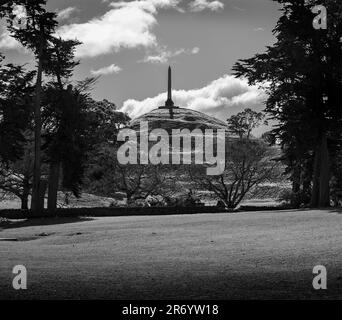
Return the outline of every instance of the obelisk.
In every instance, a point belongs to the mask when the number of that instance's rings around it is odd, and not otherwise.
[[[174,104],[174,102],[172,100],[172,79],[171,68],[169,65],[168,72],[168,90],[167,101],[165,102],[165,106],[169,108],[173,108]]]
[[[158,108],[161,109],[168,109],[168,110],[170,114],[170,119],[173,119],[174,113],[174,109],[178,109],[179,107],[174,106],[174,102],[172,100],[172,79],[171,68],[169,65],[168,72],[168,78],[167,99],[165,102],[165,106],[162,106]]]

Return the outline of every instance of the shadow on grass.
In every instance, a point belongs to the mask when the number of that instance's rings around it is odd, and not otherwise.
[[[342,208],[340,207],[334,207],[336,208],[331,208],[329,211],[332,213],[342,214]]]
[[[66,224],[84,222],[95,220],[93,218],[83,217],[50,217],[48,218],[35,218],[19,220],[15,220],[5,219],[2,222],[0,219],[0,232],[2,230],[15,228],[19,228],[37,226],[46,226],[53,225]]]
[[[295,209],[298,211],[312,211],[310,212],[316,211],[320,211],[335,214],[342,214],[342,208],[340,207],[325,207],[321,208],[307,208]]]

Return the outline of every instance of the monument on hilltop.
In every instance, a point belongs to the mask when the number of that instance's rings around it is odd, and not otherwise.
[[[176,106],[175,105],[172,99],[172,81],[171,66],[168,70],[167,99],[164,105],[151,110],[150,112],[143,114],[130,122],[130,128],[140,132],[140,126],[141,122],[147,122],[149,133],[155,129],[163,129],[170,133],[171,138],[173,128],[174,129],[188,129],[191,131],[198,128],[202,130],[209,129],[217,130],[218,129],[222,129],[229,130],[227,123],[204,113],[194,110],[188,107]]]
[[[159,109],[168,109],[168,110],[170,114],[170,119],[173,119],[174,113],[174,109],[178,109],[180,107],[174,106],[174,102],[172,100],[172,79],[171,68],[169,65],[168,72],[168,90],[167,99],[164,106],[159,107]]]

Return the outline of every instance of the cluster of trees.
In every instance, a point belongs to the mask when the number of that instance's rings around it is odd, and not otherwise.
[[[46,0],[13,0],[0,2],[0,19],[6,22],[9,33],[25,47],[33,53],[36,70],[28,70],[23,66],[5,63],[5,57],[0,54],[0,191],[16,195],[22,202],[22,208],[28,209],[28,195],[32,195],[31,210],[39,215],[44,207],[44,197],[48,193],[48,208],[51,213],[56,210],[58,190],[68,191],[79,197],[82,189],[99,195],[112,196],[119,192],[123,193],[130,204],[153,197],[160,197],[166,206],[176,202],[171,198],[178,198],[180,189],[186,196],[185,202],[194,206],[197,202],[194,195],[198,191],[206,191],[221,202],[225,208],[235,209],[246,195],[262,183],[280,181],[282,172],[289,176],[292,183],[292,205],[329,206],[332,198],[336,202],[342,191],[342,110],[338,96],[342,89],[342,2],[338,0],[274,0],[282,4],[283,12],[274,30],[277,40],[265,53],[237,62],[233,69],[237,76],[247,78],[251,84],[260,84],[267,91],[266,111],[278,125],[260,139],[253,138],[251,131],[262,124],[267,124],[264,114],[247,109],[227,120],[229,129],[236,138],[227,140],[226,167],[224,173],[218,176],[206,176],[204,166],[178,166],[122,165],[117,162],[117,132],[130,121],[128,116],[116,110],[116,106],[107,100],[95,101],[89,95],[97,78],[89,78],[78,81],[73,80],[73,72],[80,62],[76,60],[74,54],[79,42],[62,40],[55,35],[57,25],[56,14],[46,10]],[[314,15],[311,10],[312,6],[326,4],[328,15],[328,30],[316,30],[312,25]],[[14,13],[19,7],[26,15],[21,22]],[[279,157],[279,143],[283,152]]]
[[[123,194],[127,201],[128,205],[136,205],[142,201],[146,205],[163,205],[167,206],[186,205],[196,206],[200,204],[199,198],[204,197],[214,199],[227,209],[232,210],[236,208],[246,196],[250,192],[261,185],[270,182],[274,183],[282,179],[281,174],[281,165],[275,159],[279,154],[279,148],[270,146],[262,139],[256,139],[251,135],[252,130],[264,123],[265,114],[247,109],[227,119],[230,133],[233,138],[226,139],[225,171],[221,174],[216,176],[207,176],[207,167],[211,164],[201,165],[145,165],[135,164],[121,165],[117,159],[117,150],[120,145],[116,142],[108,141],[101,144],[88,163],[86,176],[88,180],[88,192],[115,198],[119,194]]]
[[[281,159],[286,166],[286,171],[290,176],[292,183],[292,203],[297,206],[308,205],[315,207],[324,207],[330,205],[331,199],[335,199],[335,204],[342,191],[341,161],[342,125],[342,112],[340,95],[342,87],[342,2],[338,0],[274,0],[282,4],[282,14],[274,30],[277,40],[273,46],[268,47],[265,53],[256,55],[249,59],[240,60],[234,67],[235,75],[249,79],[250,84],[262,84],[268,95],[266,103],[266,112],[279,124],[269,135],[270,141],[281,143],[283,154]],[[316,5],[325,5],[328,13],[327,24],[327,29],[316,30],[313,26],[314,15],[311,10]]]
[[[2,1],[0,5],[0,18],[7,23],[8,30],[13,37],[34,54],[37,70],[26,70],[24,66],[9,64],[4,62],[5,57],[0,54],[0,189],[4,192],[14,194],[21,199],[23,209],[28,209],[28,196],[32,194],[31,207],[32,211],[39,214],[44,207],[45,194],[48,188],[48,210],[54,213],[57,203],[57,193],[59,189],[73,192],[76,196],[80,195],[86,160],[96,146],[105,139],[114,139],[112,128],[119,124],[118,118],[128,121],[128,117],[116,111],[115,105],[107,101],[96,102],[88,95],[96,79],[91,77],[80,81],[72,81],[73,71],[79,63],[74,57],[75,49],[80,43],[76,41],[65,41],[55,36],[55,30],[58,24],[55,13],[46,11],[46,0],[15,0],[11,1]],[[15,13],[18,9],[25,13],[19,21]]]
[[[244,111],[232,116],[227,120],[229,131],[232,136],[226,143],[225,168],[223,174],[215,176],[207,176],[203,167],[194,166],[189,171],[191,180],[195,185],[197,189],[209,191],[223,206],[229,210],[235,209],[248,194],[260,186],[269,183],[275,183],[283,180],[281,164],[276,160],[279,155],[279,149],[275,146],[273,147],[269,146],[266,139],[257,139],[253,137],[252,131],[263,124],[267,124],[264,113],[254,111],[250,109],[245,109]]]
[[[186,195],[183,204],[196,205],[199,201],[195,199],[193,190],[207,190],[231,209],[235,208],[252,188],[270,178],[270,173],[273,169],[267,147],[263,143],[250,139],[251,131],[263,121],[263,115],[249,109],[229,119],[231,131],[238,134],[238,139],[230,144],[227,153],[226,173],[212,180],[203,177],[204,167],[194,168],[186,166],[122,165],[117,161],[117,134],[130,120],[128,116],[116,110],[116,106],[108,101],[94,101],[89,95],[96,78],[88,78],[81,81],[73,81],[73,73],[79,62],[73,57],[79,41],[65,41],[55,36],[57,24],[55,13],[46,12],[44,0],[27,1],[18,0],[4,2],[0,7],[1,18],[6,19],[11,35],[34,54],[37,69],[32,71],[12,64],[0,64],[0,190],[11,193],[21,199],[23,209],[28,209],[28,195],[32,195],[31,208],[34,213],[40,214],[44,207],[45,196],[48,195],[48,210],[52,213],[56,210],[58,191],[72,192],[75,196],[79,196],[82,189],[102,196],[114,196],[118,192],[124,193],[128,203],[135,205],[139,201],[158,196],[162,198],[157,204],[172,205],[180,204],[179,190],[183,190]],[[18,23],[13,12],[18,5],[26,12],[26,23]]]

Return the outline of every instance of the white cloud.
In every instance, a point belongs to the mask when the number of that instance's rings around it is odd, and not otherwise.
[[[17,17],[15,18],[20,20],[22,19],[26,19],[27,15],[27,13],[25,7],[21,5],[15,5],[13,8],[12,13],[13,11],[13,14]]]
[[[259,28],[254,28],[253,31],[257,32],[261,32],[265,31],[265,29],[261,27],[257,27]]]
[[[57,13],[57,18],[60,20],[65,20],[69,19],[72,14],[80,10],[75,7],[68,7],[62,10]]]
[[[231,6],[232,8],[236,10],[241,12],[245,11],[245,9],[238,6],[233,6],[235,5]]]
[[[0,48],[6,50],[17,49],[21,47],[22,47],[20,43],[17,40],[10,36],[9,32],[6,30],[2,32],[2,33],[0,36]]]
[[[76,53],[77,57],[92,57],[117,51],[123,48],[148,47],[155,46],[157,43],[156,37],[152,32],[153,27],[157,24],[156,15],[159,9],[172,8],[178,8],[178,4],[181,0],[146,0],[138,1],[137,0],[128,2],[122,1],[110,3],[111,9],[99,18],[94,18],[87,22],[83,23],[76,23],[63,26],[58,30],[58,34],[65,39],[77,39],[83,43],[78,48]]]
[[[159,10],[171,8],[180,12],[186,11],[178,5],[182,4],[182,0],[134,0],[132,1],[104,1],[109,3],[109,8],[107,12],[101,16],[92,19],[83,23],[76,22],[61,26],[57,31],[57,35],[65,39],[77,39],[83,43],[77,48],[76,55],[78,58],[83,57],[95,57],[101,55],[119,51],[120,49],[142,47],[149,48],[158,47],[157,39],[152,29],[157,25],[157,21],[156,16]],[[223,4],[219,1],[195,0],[190,3],[190,11],[201,11],[207,9],[215,11],[223,8]],[[0,47],[6,49],[17,49],[22,48],[17,41],[13,40],[8,33],[5,32],[0,35]],[[76,7],[69,7],[60,11],[58,14],[60,20],[65,20],[70,18],[71,14],[78,10]],[[151,61],[165,61],[165,54],[157,54],[148,59]],[[19,18],[25,14],[19,7],[16,13]],[[171,57],[174,53],[165,53]]]
[[[198,54],[200,50],[197,46],[192,49],[186,49],[182,48],[177,50],[178,51],[171,52],[173,51],[168,50],[164,47],[162,48],[158,48],[158,53],[153,55],[149,55],[145,57],[142,61],[143,62],[149,63],[164,64],[168,62],[171,58],[184,54],[189,55],[193,55]]]
[[[91,70],[91,74],[96,76],[103,75],[107,75],[117,73],[119,73],[122,69],[118,66],[114,64],[113,64],[106,67],[101,68],[97,70]]]
[[[0,49],[8,50],[19,49],[23,49],[23,46],[15,39],[14,39],[6,29],[0,27]],[[15,17],[13,21],[13,26],[19,28],[25,25],[26,21],[27,13],[24,7],[20,5],[16,5],[15,7],[14,5],[12,12]]]
[[[191,52],[193,54],[198,54],[200,50],[198,47],[194,47]]]
[[[196,110],[216,117],[220,119],[225,119],[234,114],[248,107],[254,109],[261,110],[265,95],[257,86],[249,86],[247,81],[230,75],[225,75],[220,78],[211,82],[202,88],[190,90],[173,90],[173,98],[175,105]],[[124,112],[128,113],[130,117],[135,118],[156,108],[161,105],[164,105],[166,98],[166,93],[161,93],[154,97],[139,101],[132,99],[125,101],[121,109]]]
[[[200,0],[193,0],[189,5],[190,11],[195,12],[200,12],[207,9],[213,11],[217,11],[224,8],[224,4],[220,1],[216,1]]]

